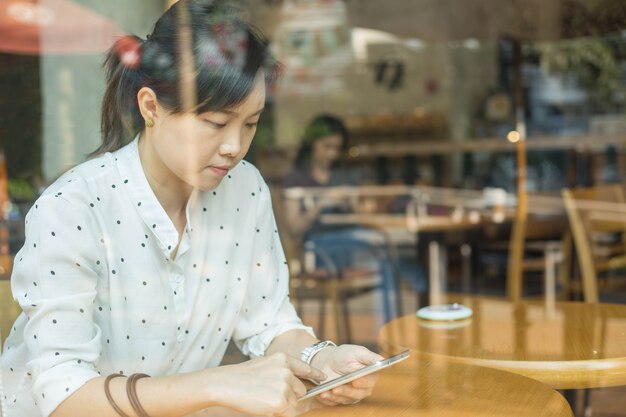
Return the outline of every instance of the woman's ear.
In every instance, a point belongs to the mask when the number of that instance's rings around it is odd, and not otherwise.
[[[159,106],[156,94],[151,88],[146,87],[142,87],[137,94],[137,100],[139,109],[142,116],[146,121],[150,119],[154,121],[158,118],[159,114],[158,110]]]

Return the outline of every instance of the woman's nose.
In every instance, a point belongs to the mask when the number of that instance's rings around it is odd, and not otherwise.
[[[237,156],[241,150],[241,135],[234,133],[229,136],[227,140],[222,143],[220,147],[220,153],[233,157]]]

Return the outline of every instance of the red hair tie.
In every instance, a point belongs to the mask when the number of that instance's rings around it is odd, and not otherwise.
[[[116,41],[114,48],[119,57],[120,62],[127,67],[137,70],[141,62],[142,46],[143,42],[139,38],[132,36],[125,36]]]

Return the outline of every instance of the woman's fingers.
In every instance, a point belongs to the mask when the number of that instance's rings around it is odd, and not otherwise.
[[[342,397],[350,399],[353,401],[362,399],[372,394],[372,387],[364,388],[356,388],[350,385],[344,385],[331,390],[332,394],[337,397]]]
[[[337,395],[333,394],[332,390],[319,395],[319,401],[327,405],[349,405],[357,403],[361,398],[354,398]]]
[[[302,381],[300,380],[292,374],[289,379],[289,383],[293,392],[295,395],[296,400],[306,394],[306,388]]]
[[[373,388],[376,384],[379,378],[379,377],[378,373],[374,373],[360,378],[351,382],[351,385],[355,388],[369,388],[369,389]]]
[[[349,384],[343,385],[326,392],[319,395],[318,400],[326,405],[335,405],[339,404],[346,405],[353,404],[371,395],[374,387],[374,383],[365,383],[356,387],[353,383],[360,380],[356,380]]]
[[[318,401],[322,404],[328,406],[334,406],[339,405],[339,403],[334,401],[330,400],[328,396],[323,394],[328,394],[326,393],[318,395],[317,397],[317,401]]]
[[[320,370],[311,366],[304,362],[288,355],[284,355],[287,362],[287,365],[294,375],[300,378],[311,379],[317,381],[322,381],[326,379],[326,374]]]
[[[291,409],[296,410],[298,406],[298,399],[301,395],[294,391],[293,391],[287,394],[287,400],[289,404]],[[303,387],[304,388],[303,384],[300,381],[300,383]]]
[[[384,357],[365,348],[360,346],[355,346],[352,350],[353,359],[359,362],[364,365],[369,365],[384,359]]]

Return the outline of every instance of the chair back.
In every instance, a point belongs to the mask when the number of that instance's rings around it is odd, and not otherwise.
[[[509,247],[508,253],[506,285],[507,296],[510,300],[516,302],[521,299],[522,291],[523,269],[524,251],[527,229],[527,219],[516,215],[516,217],[513,222]]]
[[[273,210],[281,242],[291,276],[296,276],[300,274],[303,255],[303,244],[302,239],[290,232],[288,225],[285,219],[285,215],[286,211],[285,206],[286,203],[283,194],[283,189],[277,185],[270,188],[271,193]]]
[[[577,256],[581,272],[583,297],[585,302],[597,303],[599,300],[597,275],[599,271],[608,269],[612,266],[618,266],[618,259],[624,259],[626,248],[624,241],[626,234],[626,200],[622,186],[618,184],[607,184],[590,187],[567,189],[561,190],[573,238]],[[611,248],[599,236],[618,233],[622,235],[619,243]]]
[[[21,309],[18,303],[14,301],[11,290],[10,284],[10,280],[0,280],[0,346],[3,345],[4,341],[7,337],[15,321],[21,312]]]

